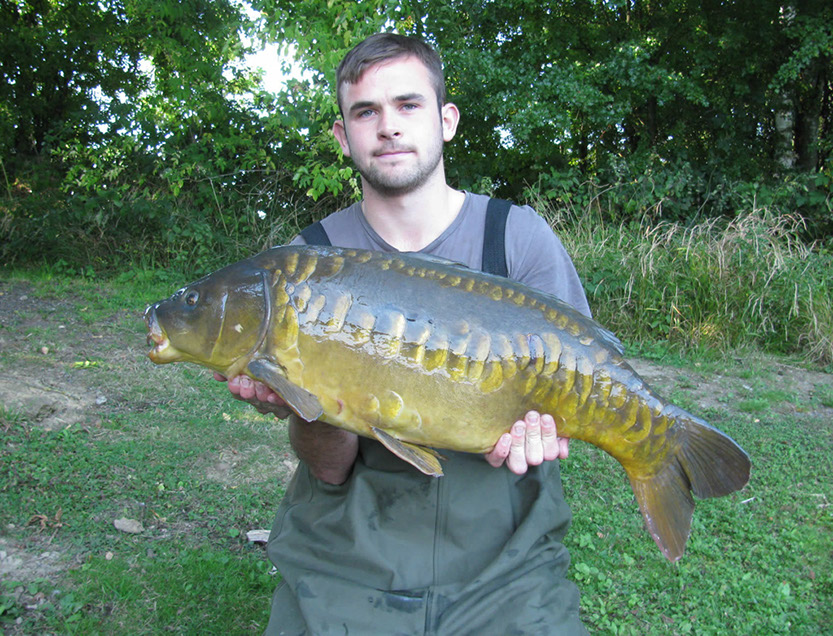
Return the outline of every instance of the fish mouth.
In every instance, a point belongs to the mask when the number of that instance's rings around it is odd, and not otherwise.
[[[147,345],[153,348],[148,352],[148,356],[153,362],[158,364],[168,362],[172,360],[172,348],[168,338],[158,321],[156,317],[156,306],[152,305],[147,308],[145,312],[144,317],[148,330],[147,339]]]
[[[169,346],[169,341],[163,336],[156,334],[148,334],[147,339],[147,344],[152,347],[147,356],[154,362],[161,362],[165,357],[165,352]]]

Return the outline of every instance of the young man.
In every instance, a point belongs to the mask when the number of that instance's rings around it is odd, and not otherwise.
[[[290,416],[290,440],[300,462],[275,519],[267,551],[284,578],[274,597],[267,634],[582,634],[577,588],[565,578],[569,557],[561,542],[572,518],[562,492],[557,459],[567,457],[567,439],[558,439],[552,416],[524,413],[486,457],[443,451],[445,476],[437,479],[423,475],[375,442],[319,422],[307,423]],[[362,178],[363,200],[326,218],[321,223],[333,245],[390,251],[417,251],[481,268],[488,198],[455,190],[446,183],[442,145],[454,137],[460,114],[456,106],[446,102],[441,62],[435,51],[420,41],[391,34],[371,36],[348,53],[337,71],[337,94],[342,117],[332,129],[344,153],[352,158]],[[558,296],[588,315],[589,309],[572,262],[546,223],[528,207],[511,207],[504,236],[508,277]],[[247,378],[232,378],[228,389],[265,412],[286,413],[283,401],[264,386]]]

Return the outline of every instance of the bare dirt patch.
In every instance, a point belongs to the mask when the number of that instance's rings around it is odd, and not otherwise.
[[[71,315],[73,307],[70,301],[38,297],[33,286],[23,283],[9,285],[0,283],[0,367],[3,371],[0,381],[0,403],[7,412],[28,422],[50,430],[58,429],[79,423],[92,426],[99,419],[96,409],[106,401],[105,397],[88,384],[79,373],[83,368],[84,363],[93,364],[89,359],[90,341],[94,339]]]
[[[222,450],[208,461],[205,471],[207,479],[230,486],[234,486],[238,484],[255,483],[262,480],[261,468],[265,465],[269,465],[280,481],[285,484],[294,472],[298,462],[296,458],[284,450],[270,445],[262,444],[249,446],[244,449],[228,448]]]
[[[684,406],[699,413],[706,413],[717,410],[723,411],[765,409],[833,421],[833,405],[830,400],[833,395],[833,375],[804,368],[763,354],[751,354],[747,359],[736,358],[725,363],[725,370],[711,368],[698,372],[699,362],[692,368],[684,369],[661,365],[643,359],[630,359],[630,364],[645,381],[666,397],[671,397],[680,392],[686,393],[693,404]]]
[[[54,379],[34,377],[25,373],[21,373],[15,377],[0,377],[0,398],[6,409],[19,415],[27,421],[49,430],[61,429],[79,423],[86,425],[98,421],[95,414],[96,398],[85,391],[79,391],[78,387],[68,386],[64,383],[58,383]]]
[[[41,551],[34,551],[25,549],[4,537],[0,537],[0,580],[15,581],[22,583],[28,583],[35,580],[51,577],[62,569],[61,562],[62,555],[60,551],[47,548]]]

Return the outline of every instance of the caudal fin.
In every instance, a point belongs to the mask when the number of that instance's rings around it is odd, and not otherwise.
[[[745,486],[749,479],[751,465],[748,455],[727,435],[681,410],[676,422],[680,429],[680,444],[676,456],[672,457],[659,472],[649,476],[629,475],[633,490],[649,531],[662,552],[671,562],[676,562],[683,554],[689,534],[694,506],[692,491],[699,499],[727,495]]]

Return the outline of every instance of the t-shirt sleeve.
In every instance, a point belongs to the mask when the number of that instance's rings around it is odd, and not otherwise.
[[[544,219],[528,206],[512,206],[508,220],[506,235],[506,252],[509,277],[533,288],[553,295],[572,306],[583,314],[590,316],[591,312],[579,277],[570,257],[561,242]]]

